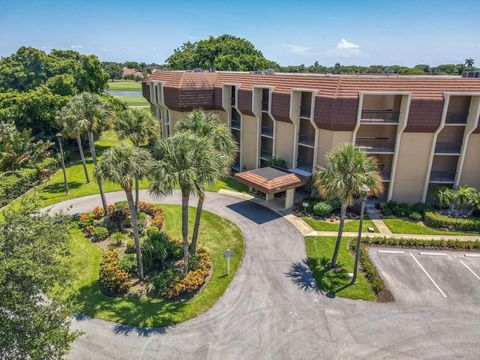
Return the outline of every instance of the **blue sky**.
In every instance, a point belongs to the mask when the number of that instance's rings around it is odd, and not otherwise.
[[[94,53],[104,60],[124,61],[131,60],[162,63],[174,48],[185,42],[225,33],[247,38],[270,59],[283,64],[310,64],[317,60],[322,64],[331,65],[335,63],[367,65],[372,64],[389,64],[412,65],[423,63],[434,65],[442,63],[461,63],[467,57],[474,57],[480,66],[480,28],[478,0],[423,0],[381,1],[373,0],[301,1],[262,0],[218,1],[184,1],[140,0],[135,1],[107,0],[60,1],[56,0],[3,0],[0,15],[0,56],[7,56],[23,44],[43,49],[75,49],[83,53]]]

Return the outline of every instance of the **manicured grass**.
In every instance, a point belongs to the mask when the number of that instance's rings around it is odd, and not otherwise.
[[[339,227],[339,223],[331,223],[326,221],[314,219],[308,216],[303,216],[302,219],[312,227],[316,231],[338,231]],[[359,220],[348,220],[345,222],[344,231],[347,232],[358,232],[359,224]],[[364,219],[362,227],[362,232],[367,232],[367,227],[373,227],[375,232],[379,231],[370,219]]]
[[[141,91],[141,82],[120,80],[118,81],[109,81],[108,84],[108,90],[117,91]]]
[[[39,207],[43,207],[49,205],[66,200],[99,193],[98,186],[95,180],[93,172],[93,165],[91,157],[87,157],[87,166],[90,177],[90,183],[85,183],[85,177],[82,165],[80,161],[68,166],[66,169],[70,193],[66,196],[64,192],[63,172],[59,170],[47,181],[29,193],[18,198],[6,206],[16,206],[20,204],[21,200],[27,198],[32,201],[36,201]],[[118,138],[113,130],[108,130],[103,133],[101,138],[96,143],[97,156],[100,156],[106,149],[119,143]],[[239,183],[232,178],[225,178],[207,190],[216,192],[222,189],[226,189],[240,191],[248,191],[249,188]],[[104,182],[104,188],[105,192],[119,191],[122,190],[118,185],[108,182]],[[147,179],[140,180],[140,188],[144,189],[148,189],[149,184]],[[85,155],[87,155],[87,144],[85,144]]]
[[[149,104],[145,98],[141,96],[116,96],[116,98],[126,103],[128,107],[129,106],[140,106],[149,107]]]
[[[194,298],[185,302],[176,302],[144,297],[140,298],[116,298],[103,295],[99,289],[98,282],[99,267],[102,251],[90,241],[84,237],[82,232],[76,227],[71,230],[72,252],[73,259],[71,263],[74,273],[78,274],[78,278],[73,284],[73,291],[77,300],[81,306],[80,311],[93,317],[125,324],[149,327],[158,327],[172,325],[190,319],[207,310],[221,297],[233,278],[242,260],[244,251],[244,244],[242,234],[236,225],[227,220],[209,212],[203,211],[199,236],[199,245],[207,249],[213,262],[213,274],[207,286]],[[165,212],[166,232],[170,235],[177,238],[181,238],[181,207],[177,205],[161,205]],[[222,253],[228,248],[233,249],[234,255],[230,262],[230,276],[226,276],[226,263]],[[193,226],[195,209],[190,207],[189,216],[189,228],[191,232]]]
[[[341,266],[339,271],[328,271],[325,267],[331,260],[333,254],[336,238],[334,237],[305,237],[307,255],[308,263],[317,284],[322,291],[341,297],[353,299],[358,299],[371,301],[375,301],[375,296],[363,274],[359,272],[357,278],[357,283],[352,285],[349,273],[353,272],[354,262],[354,258],[347,246],[349,239],[343,238],[341,244],[337,264]]]
[[[382,219],[387,226],[393,233],[402,234],[410,234],[433,235],[466,235],[477,236],[480,234],[470,233],[466,233],[450,231],[438,230],[426,226],[420,222],[417,223],[409,220],[403,219],[391,218],[393,219]]]

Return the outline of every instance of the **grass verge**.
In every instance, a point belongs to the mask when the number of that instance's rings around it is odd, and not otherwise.
[[[314,219],[308,216],[303,216],[302,219],[312,227],[316,231],[338,231],[339,225],[338,223],[331,223],[326,221]],[[357,232],[359,227],[359,220],[348,220],[345,222],[344,231],[347,232]],[[378,232],[378,230],[374,224],[371,219],[364,219],[362,227],[362,232],[367,232],[367,227],[374,227],[374,232]]]
[[[119,323],[147,327],[160,327],[179,323],[192,318],[209,309],[223,294],[233,278],[242,260],[244,251],[244,244],[243,237],[238,227],[233,223],[210,212],[203,211],[199,237],[199,245],[207,249],[213,262],[213,274],[207,286],[194,298],[185,302],[174,302],[161,299],[137,298],[114,298],[105,296],[98,287],[98,277],[102,251],[96,246],[84,237],[83,233],[76,227],[71,230],[72,254],[72,265],[74,273],[79,274],[73,285],[73,292],[81,307],[80,311],[94,317]],[[177,238],[181,238],[181,207],[177,205],[161,205],[165,212],[166,232],[170,235]],[[226,263],[222,253],[228,248],[233,249],[234,255],[230,262],[231,276],[226,276]],[[193,228],[194,215],[195,209],[190,207],[189,216],[189,230]]]
[[[376,297],[369,284],[361,272],[358,273],[356,284],[352,285],[349,273],[353,273],[354,262],[354,258],[351,253],[348,245],[349,239],[343,238],[341,244],[338,259],[339,270],[335,272],[326,270],[326,266],[331,260],[334,249],[336,237],[305,237],[308,263],[319,288],[326,293],[345,298],[360,300],[375,301]]]

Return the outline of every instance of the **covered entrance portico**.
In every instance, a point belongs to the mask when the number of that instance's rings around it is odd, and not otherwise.
[[[276,168],[270,167],[266,167],[253,170],[240,172],[234,175],[236,180],[252,188],[265,194],[267,200],[274,200],[275,194],[285,192],[285,209],[288,209],[292,207],[294,203],[295,191],[296,188],[306,185],[308,181],[308,177]]]

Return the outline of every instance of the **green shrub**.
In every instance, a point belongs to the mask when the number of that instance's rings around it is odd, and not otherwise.
[[[164,269],[165,264],[168,254],[168,237],[165,233],[157,232],[151,232],[149,237],[143,242],[142,247],[142,252],[143,264],[146,271],[151,271],[155,269],[162,270]]]
[[[137,263],[136,256],[133,254],[125,254],[120,258],[119,263],[119,265],[122,270],[130,274],[135,275],[137,272],[138,266],[137,268]]]
[[[124,238],[124,236],[123,234],[119,232],[116,232],[111,235],[111,236],[110,244],[117,247],[121,245]]]
[[[380,276],[375,265],[371,261],[367,251],[366,252],[365,246],[361,244],[360,247],[360,254],[359,258],[360,264],[363,270],[365,278],[366,278],[375,294],[378,294],[384,290],[385,290],[385,285],[383,280]],[[356,250],[356,243],[354,241],[351,245],[353,250]]]
[[[51,157],[47,157],[35,166],[35,167],[39,173],[43,176],[49,176],[55,172],[58,168],[59,167],[59,163],[57,159]]]
[[[325,217],[330,215],[332,213],[333,209],[332,205],[328,202],[324,201],[320,201],[313,206],[313,213],[317,216]]]
[[[424,248],[447,249],[477,250],[480,250],[480,241],[469,241],[447,240],[439,239],[441,240],[431,239],[426,240],[420,239],[393,238],[383,237],[377,236],[379,237],[362,238],[362,242],[367,245],[377,245],[395,247],[407,247]]]
[[[126,243],[126,246],[125,253],[130,254],[136,253],[135,252],[135,244],[133,239],[128,239]]]
[[[33,187],[38,184],[41,179],[41,176],[37,169],[27,169],[29,168],[10,173],[0,174],[0,208],[6,205],[19,196],[23,194]]]
[[[416,203],[411,206],[411,210],[414,212],[416,212],[422,215],[427,211],[431,211],[432,209],[432,207],[428,204],[420,202],[418,203]]]
[[[420,213],[416,212],[412,212],[409,217],[411,217],[409,218],[415,221],[419,221],[422,220],[423,216]]]
[[[330,200],[330,204],[332,207],[333,211],[339,211],[341,208],[342,204],[340,200],[341,199],[335,198],[337,199]]]
[[[426,225],[435,228],[446,228],[450,230],[456,231],[475,232],[480,232],[480,219],[453,218],[433,212],[425,212],[424,221]]]
[[[179,281],[181,277],[181,273],[173,269],[169,268],[156,275],[153,279],[153,287],[152,292],[157,295],[161,295],[169,288],[178,281]]]
[[[100,265],[100,269],[99,278],[100,287],[106,294],[110,295],[123,294],[129,291],[130,285],[130,280],[127,272],[126,272],[120,268],[119,263],[118,254],[114,251],[106,251],[102,257],[102,261]]]
[[[93,233],[93,240],[96,242],[101,241],[107,238],[109,234],[108,229],[102,226],[98,226],[100,227],[96,227]]]

